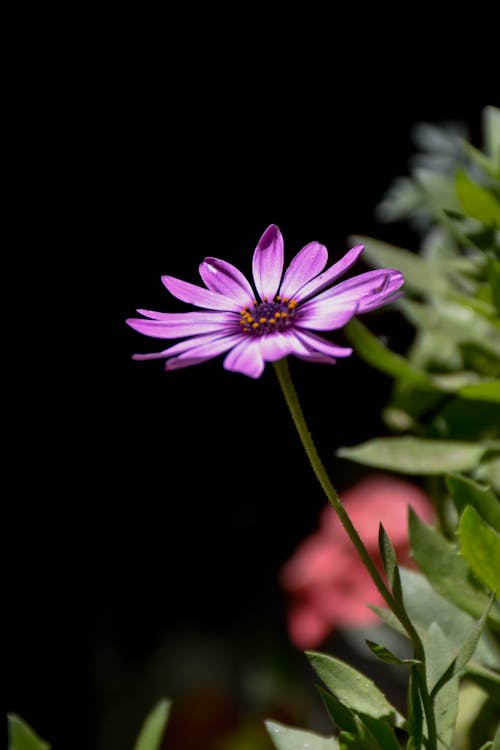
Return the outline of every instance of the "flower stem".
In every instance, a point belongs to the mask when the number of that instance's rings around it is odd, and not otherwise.
[[[427,687],[424,649],[420,638],[403,607],[398,604],[382,578],[343,505],[326,472],[306,423],[291,377],[287,358],[274,362],[274,368],[295,426],[313,470],[321,486],[367,570],[380,594],[406,630],[414,647],[415,657],[421,662],[416,668],[422,702],[427,722],[428,736],[428,750],[437,750],[437,731],[433,706]]]

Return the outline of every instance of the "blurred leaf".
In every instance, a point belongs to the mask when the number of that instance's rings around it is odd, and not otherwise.
[[[356,735],[357,731],[357,727],[354,714],[348,707],[344,705],[332,694],[321,687],[317,685],[317,689],[321,697],[327,711],[334,725],[340,729]]]
[[[493,160],[497,167],[500,168],[500,109],[493,106],[488,106],[483,109],[483,136],[486,150],[488,154]]]
[[[266,721],[265,725],[276,750],[302,750],[307,747],[310,750],[338,750],[338,743],[333,737],[327,738],[303,730],[292,728],[274,721]]]
[[[486,352],[496,357],[500,357],[500,330],[486,318],[469,307],[449,300],[436,301],[432,306],[405,299],[398,303],[411,323],[417,327],[421,327],[428,333],[432,332],[441,337],[445,336],[451,338],[456,344],[465,343],[478,343]]]
[[[500,724],[499,724],[494,737],[492,746],[492,750],[500,750]]]
[[[314,670],[330,691],[344,704],[354,712],[371,715],[375,718],[383,718],[393,724],[401,719],[398,713],[372,681],[347,664],[333,657],[315,652],[305,652]]]
[[[391,351],[358,320],[353,318],[343,330],[349,342],[361,358],[377,369],[396,378],[420,385],[425,388],[434,389],[432,384],[425,373],[415,368],[403,357]]]
[[[355,236],[350,238],[353,244],[361,244],[365,245],[363,257],[373,266],[399,269],[405,277],[405,284],[414,291],[427,295],[431,293],[436,294],[445,294],[449,289],[449,284],[445,277],[437,274],[434,268],[430,268],[420,256],[402,248],[365,236]]]
[[[483,666],[474,661],[470,661],[466,668],[466,672],[467,678],[481,687],[490,697],[500,709],[500,673]]]
[[[337,455],[359,463],[380,468],[394,470],[401,473],[430,475],[464,471],[470,471],[476,467],[489,448],[485,445],[469,442],[432,440],[406,436],[373,439],[359,445],[350,447],[343,447],[337,450]]]
[[[500,226],[500,204],[490,192],[473,181],[466,172],[459,170],[456,176],[456,190],[459,201],[467,215],[472,217],[480,221],[487,226]]]
[[[479,618],[487,603],[488,599],[484,592],[473,586],[470,580],[470,569],[468,564],[459,554],[455,546],[449,542],[435,529],[422,522],[410,507],[409,512],[409,530],[412,553],[416,561],[436,591],[465,611]],[[500,631],[500,616],[492,611],[492,626],[495,622]]]
[[[8,714],[9,738],[9,746],[8,750],[50,750],[50,745],[38,737],[34,732],[29,725],[24,722],[21,718],[14,714]]]
[[[455,474],[446,477],[447,486],[452,497],[458,512],[461,514],[467,505],[471,505],[487,523],[500,533],[500,501],[490,489],[466,477]]]
[[[475,479],[482,481],[491,485],[495,491],[500,493],[500,458],[494,458],[484,462],[480,465],[475,473]]]
[[[133,750],[159,750],[161,741],[168,721],[171,705],[171,701],[163,699],[154,707],[147,717],[143,725]]]
[[[484,400],[486,401],[500,403],[500,379],[480,383],[467,385],[459,389],[459,397],[475,400]]]
[[[494,600],[493,594],[480,618],[471,630],[462,644],[453,655],[448,667],[443,673],[432,690],[431,696],[435,696],[449,680],[462,672],[470,660],[477,647],[481,633]]]
[[[491,287],[492,297],[496,308],[499,314],[500,312],[500,261],[492,257],[488,258],[488,279]]]
[[[422,639],[426,656],[427,677],[429,691],[436,684],[440,676],[447,667],[453,654],[453,648],[447,636],[436,622],[432,622]],[[446,748],[451,744],[458,711],[458,696],[459,682],[458,677],[454,677],[447,682],[436,696],[434,702],[434,708],[438,735]]]
[[[448,175],[439,174],[430,169],[420,168],[415,171],[415,177],[418,184],[423,188],[429,199],[435,214],[437,210],[442,212],[447,211],[455,212],[460,210],[460,206],[453,188],[453,184]]]
[[[472,506],[467,506],[460,519],[458,533],[461,544],[461,553],[466,560],[477,577],[494,591],[500,591],[500,535],[494,529],[484,522]]]
[[[482,401],[474,401],[458,397],[447,400],[441,409],[434,407],[431,421],[426,426],[426,436],[430,438],[448,439],[470,441],[484,441],[497,438],[500,434],[500,405]]]
[[[408,665],[421,663],[417,660],[411,659],[402,659],[396,656],[387,648],[370,640],[366,640],[365,642],[373,653],[382,661],[386,663],[402,665]]]

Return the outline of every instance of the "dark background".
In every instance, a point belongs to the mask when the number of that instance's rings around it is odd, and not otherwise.
[[[444,54],[431,28],[427,42],[442,55],[440,68],[416,63],[424,47],[390,39],[368,47],[349,30],[335,29],[330,38],[318,38],[304,31],[292,35],[263,23],[247,43],[242,34],[204,33],[204,21],[166,24],[163,37],[149,18],[96,19],[91,34],[45,45],[25,68],[12,150],[19,164],[13,184],[16,227],[14,270],[4,280],[13,337],[6,366],[5,536],[8,577],[5,601],[7,686],[6,710],[18,711],[58,748],[84,749],[104,747],[102,725],[122,714],[126,741],[108,750],[130,747],[139,717],[161,693],[177,696],[181,667],[194,641],[228,644],[235,663],[249,649],[267,651],[274,638],[286,652],[284,604],[277,581],[278,570],[301,539],[314,528],[323,499],[302,454],[271,369],[257,381],[223,371],[221,360],[166,375],[160,362],[132,363],[130,354],[162,347],[124,326],[136,308],[184,310],[161,286],[160,275],[167,273],[197,283],[197,266],[206,254],[230,260],[249,275],[253,248],[268,224],[277,222],[284,234],[287,261],[311,239],[324,242],[335,260],[347,249],[349,233],[372,234],[416,248],[417,240],[405,228],[377,226],[372,211],[394,176],[407,172],[411,126],[418,121],[463,120],[480,143],[480,109],[494,98],[466,80],[460,67]],[[359,471],[333,457],[336,446],[358,442],[384,431],[379,415],[391,384],[353,357],[333,368],[292,361],[294,378],[322,454],[340,490],[359,476]],[[165,638],[177,660],[159,686],[144,676],[145,665]],[[364,319],[396,348],[405,347],[409,333],[391,313]]]

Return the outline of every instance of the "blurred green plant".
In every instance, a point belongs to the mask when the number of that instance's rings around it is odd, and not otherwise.
[[[414,659],[402,659],[380,644],[366,643],[381,660],[409,670],[406,718],[401,716],[372,682],[344,662],[322,654],[311,653],[308,660],[328,690],[319,689],[327,711],[338,731],[338,739],[326,738],[276,724],[267,725],[276,750],[339,748],[343,750],[420,750],[431,747],[429,737],[435,734],[438,747],[465,750],[500,748],[500,609],[496,593],[500,586],[500,477],[500,110],[490,106],[483,111],[484,150],[478,150],[468,142],[458,127],[419,126],[415,134],[425,152],[414,159],[410,177],[396,179],[376,212],[385,221],[405,219],[422,234],[418,254],[368,237],[355,236],[352,242],[365,244],[365,258],[376,267],[394,267],[404,272],[406,296],[395,304],[416,332],[406,355],[391,351],[356,318],[344,330],[351,344],[368,364],[394,378],[391,398],[382,416],[393,435],[377,438],[360,445],[340,448],[337,455],[365,465],[426,478],[438,509],[439,527],[430,527],[410,512],[409,525],[412,552],[422,572],[400,569],[390,542],[381,526],[380,549],[395,604],[392,609],[375,608],[382,620],[414,643]],[[430,701],[436,726],[430,734],[424,701]],[[422,667],[428,690],[421,690]]]
[[[171,702],[164,699],[157,703],[147,717],[144,723],[134,746],[134,750],[159,750],[169,717]],[[50,745],[38,737],[27,723],[14,714],[9,714],[8,718],[9,734],[9,743],[8,750],[50,750]]]

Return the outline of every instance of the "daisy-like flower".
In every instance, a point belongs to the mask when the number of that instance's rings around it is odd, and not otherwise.
[[[363,245],[356,245],[326,271],[328,253],[325,246],[317,242],[308,243],[294,258],[283,275],[284,255],[283,237],[277,226],[271,225],[264,232],[254,252],[252,270],[256,292],[243,274],[230,263],[211,257],[206,258],[198,268],[205,287],[195,285],[170,276],[163,276],[161,280],[172,296],[204,310],[181,313],[164,313],[138,309],[145,318],[132,318],[126,322],[138,332],[158,339],[184,339],[160,352],[133,355],[138,360],[166,358],[165,370],[172,370],[200,363],[227,352],[224,362],[225,369],[256,378],[262,374],[266,362],[273,362],[290,355],[309,361],[334,364],[337,358],[350,356],[352,349],[334,344],[315,333],[340,329],[355,315],[375,309],[395,299],[404,279],[400,271],[388,269],[369,271],[332,286],[355,262],[363,250]]]

